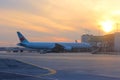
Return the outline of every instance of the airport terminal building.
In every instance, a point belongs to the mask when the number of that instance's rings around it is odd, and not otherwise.
[[[101,52],[120,52],[120,32],[117,32],[113,34],[109,34],[102,36],[96,36],[87,34],[83,35],[82,34],[81,41],[84,42],[90,43],[93,47],[93,49],[95,49],[99,48]]]

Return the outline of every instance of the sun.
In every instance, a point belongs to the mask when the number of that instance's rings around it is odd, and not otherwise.
[[[105,21],[101,23],[102,27],[103,30],[108,33],[109,31],[110,33],[113,29],[113,25],[114,25],[113,21],[107,20],[109,21]]]

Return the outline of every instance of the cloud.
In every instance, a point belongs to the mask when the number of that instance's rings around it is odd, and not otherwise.
[[[4,36],[8,38],[0,38],[0,40],[4,40],[6,39],[11,41],[9,37],[10,36],[15,38],[11,39],[15,42],[16,42],[16,35],[14,34],[16,31],[20,31],[31,36],[32,40],[38,40],[45,41],[49,40],[54,41],[72,41],[75,39],[80,39],[81,35],[85,33],[98,34],[99,26],[99,22],[106,19],[113,19],[119,21],[119,3],[120,1],[118,0],[84,0],[86,1],[80,0],[36,0],[0,0],[0,26],[1,30],[0,35],[4,33],[6,33],[6,36]],[[34,37],[35,39],[32,38]]]

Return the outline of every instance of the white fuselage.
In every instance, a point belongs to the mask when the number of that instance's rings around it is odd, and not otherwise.
[[[64,49],[65,50],[70,50],[74,48],[89,48],[92,46],[90,44],[86,43],[74,43],[60,42],[30,42],[19,32],[17,32],[19,40],[20,40],[20,43],[17,45],[22,46],[29,48],[36,49],[40,49],[49,50],[56,49],[56,48],[60,50]]]
[[[25,45],[22,45],[22,46],[35,49],[52,49],[56,47],[56,44],[60,45],[60,46],[64,47],[65,50],[71,50],[73,48],[90,48],[91,46],[87,43],[71,43],[59,42],[53,43],[55,42],[28,42],[26,43],[21,43]]]
[[[55,47],[55,43],[48,43],[42,42],[44,43],[40,42],[31,42],[27,43],[24,44],[26,44],[25,47],[36,49],[51,49]]]

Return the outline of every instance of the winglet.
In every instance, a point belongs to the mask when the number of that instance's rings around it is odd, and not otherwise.
[[[21,43],[28,42],[30,42],[19,32],[17,32],[18,37]]]

